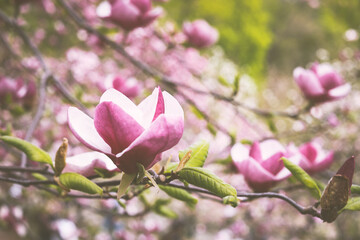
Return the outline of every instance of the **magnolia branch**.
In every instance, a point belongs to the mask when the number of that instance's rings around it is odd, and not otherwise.
[[[296,209],[300,213],[304,215],[310,215],[316,217],[321,218],[320,212],[314,207],[304,207],[300,205],[294,200],[287,196],[279,193],[271,192],[258,193],[242,192],[238,191],[237,197],[243,202],[246,202],[261,198],[275,198],[280,199],[286,202]],[[18,184],[26,187],[33,186],[37,188],[48,192],[58,197],[64,196],[57,191],[43,185],[59,185],[53,180],[32,180],[0,176],[0,181]],[[201,196],[203,194],[211,196],[210,200],[219,201],[223,200],[213,193],[207,190],[196,187],[186,187],[182,185],[171,183],[165,183],[158,178],[156,180],[157,184],[169,186],[176,188],[183,189]],[[33,172],[51,175],[52,174],[45,169],[37,168],[20,168],[16,167],[0,166],[0,171],[5,172]],[[65,196],[71,198],[106,199],[116,199],[116,195],[106,191],[103,195],[97,195],[79,194],[67,193]],[[150,187],[150,185],[144,182],[137,186],[140,188],[128,193],[122,197],[125,201],[131,199],[137,196]],[[120,180],[109,180],[105,181],[94,182],[101,187],[117,186],[120,184]]]

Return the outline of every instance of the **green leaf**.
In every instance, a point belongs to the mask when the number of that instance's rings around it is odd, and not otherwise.
[[[102,195],[103,191],[99,186],[85,177],[81,175],[76,173],[68,172],[69,173],[65,173],[61,174],[59,178],[62,185],[70,189],[72,189],[84,192],[90,194],[98,194]]]
[[[354,183],[351,187],[351,193],[354,194],[360,194],[360,186],[358,185],[354,185]]]
[[[218,78],[218,82],[222,85],[226,87],[228,87],[232,86],[224,77],[220,76]]]
[[[315,198],[320,199],[321,197],[321,192],[316,183],[304,170],[297,165],[293,163],[287,159],[283,157],[282,159],[286,168],[291,172],[293,176],[305,186]]]
[[[254,142],[248,139],[243,139],[239,141],[241,142],[240,143],[244,145],[252,145],[253,143]]]
[[[239,201],[237,197],[233,196],[227,196],[223,198],[223,203],[229,205],[230,205],[235,208],[236,207],[238,206]]]
[[[102,178],[109,178],[113,177],[116,173],[117,172],[113,172],[106,170],[108,169],[98,168],[94,168],[94,172]]]
[[[172,210],[168,207],[165,205],[168,205],[170,202],[170,200],[160,199],[158,199],[155,203],[152,208],[154,212],[155,212],[160,215],[169,218],[173,218],[171,219],[177,218],[177,214]]]
[[[51,165],[53,168],[53,163],[51,158],[50,155],[41,149],[26,141],[22,140],[22,139],[10,136],[1,136],[0,139],[6,143],[14,147],[15,147],[25,153],[30,160],[43,163],[47,163]]]
[[[216,136],[217,132],[215,126],[213,124],[209,123],[207,123],[207,128],[212,135],[215,136]]]
[[[179,163],[177,162],[169,162],[171,163],[167,164],[165,171],[165,173],[170,173],[171,171],[175,171],[175,170],[177,167]]]
[[[273,117],[269,117],[268,119],[267,117],[267,124],[271,132],[276,134],[278,131],[275,123]]]
[[[234,80],[233,87],[233,94],[231,95],[236,96],[239,90],[240,80],[240,74],[237,74]]]
[[[190,111],[192,111],[198,119],[205,119],[204,114],[197,108],[191,105],[190,107]]]
[[[340,211],[347,210],[356,211],[360,211],[360,197],[353,197],[355,198],[350,198],[347,203],[347,205]]]
[[[185,166],[188,167],[203,167],[205,161],[207,157],[209,148],[209,144],[207,141],[203,140],[201,141],[196,143],[192,145],[188,148],[184,150],[179,152],[179,160],[181,160],[187,152],[191,150],[191,156],[189,160],[186,164]]]
[[[161,190],[162,190],[169,195],[169,196],[182,201],[186,202],[188,206],[192,208],[197,204],[198,200],[198,199],[193,196],[187,191],[186,190],[170,186],[160,185],[159,186]]]
[[[236,197],[237,195],[236,189],[230,185],[226,183],[221,179],[214,174],[209,171],[199,167],[186,167],[179,171],[178,173],[181,179],[182,179],[193,185],[206,189],[218,196],[223,198],[224,197],[231,195]]]
[[[68,145],[68,140],[65,138],[64,137],[62,145],[59,148],[56,153],[55,160],[55,165],[54,169],[55,175],[56,176],[62,175],[61,174],[66,165],[66,160]]]
[[[117,194],[117,199],[119,199],[124,195],[128,188],[131,184],[132,182],[135,178],[137,174],[128,174],[124,173],[120,182],[120,183]]]
[[[49,179],[46,178],[48,177],[46,177],[43,175],[39,173],[32,173],[32,175],[35,179],[44,181]]]

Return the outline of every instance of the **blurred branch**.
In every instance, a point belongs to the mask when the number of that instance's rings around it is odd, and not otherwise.
[[[80,107],[84,112],[88,113],[86,107],[81,104],[78,100],[73,97],[65,87],[59,80],[51,71],[46,64],[42,55],[39,49],[32,43],[30,39],[16,21],[16,20],[9,17],[4,12],[0,10],[0,19],[13,29],[18,34],[25,44],[32,52],[36,58],[39,62],[43,71],[40,81],[39,88],[39,103],[34,117],[26,133],[24,140],[28,142],[31,138],[44,113],[46,100],[46,89],[47,83],[49,79],[53,79],[55,85],[65,97],[73,103]],[[23,154],[21,160],[21,165],[22,167],[26,166],[26,156],[27,155]],[[16,53],[9,48],[10,46],[5,44],[8,42],[2,41],[11,53],[16,56]]]
[[[248,198],[242,201],[250,201],[254,199],[263,198],[277,198],[282,200],[288,203],[292,206],[299,212],[304,215],[309,214],[307,215],[311,215],[315,217],[321,218],[320,212],[313,206],[309,207],[304,207],[298,204],[292,199],[282,194],[272,192],[256,193],[238,192],[237,196],[239,197],[243,197]]]
[[[54,175],[53,173],[48,171],[48,167],[40,168],[27,167],[23,167],[5,166],[0,166],[0,171],[5,172],[11,172],[15,171],[20,172],[24,172],[39,173],[49,175]]]

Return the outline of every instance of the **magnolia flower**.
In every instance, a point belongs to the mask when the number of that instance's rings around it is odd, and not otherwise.
[[[29,81],[26,85],[23,80],[19,78],[18,79],[14,79],[6,77],[0,77],[0,102],[3,104],[7,105],[10,103],[14,102],[21,103],[26,107],[30,108],[33,104],[35,100],[36,96],[36,86],[35,82],[31,81]]]
[[[99,152],[89,152],[80,154],[70,157],[66,158],[66,165],[62,172],[75,172],[80,174],[84,176],[91,176],[96,174],[97,173],[93,170],[96,168],[105,169],[109,171],[117,171],[119,170],[115,164],[113,163],[111,159],[104,154]]]
[[[109,2],[111,3],[104,2],[100,4],[97,10],[98,16],[108,19],[114,23],[119,25],[126,30],[130,31],[138,27],[144,27],[151,23],[158,17],[162,14],[162,8],[158,7],[154,8],[151,8],[151,0],[113,0]]]
[[[259,192],[267,191],[278,182],[290,176],[291,174],[284,166],[281,157],[285,156],[289,157],[285,148],[276,140],[267,140],[260,143],[255,141],[251,147],[239,143],[235,144],[231,150],[231,154],[234,164],[242,175],[247,183],[254,191]]]
[[[184,33],[187,37],[189,42],[196,47],[200,48],[207,47],[212,45],[217,41],[218,37],[218,31],[214,28],[209,25],[205,20],[197,20],[191,23],[189,22],[185,22],[183,26],[183,31]]]
[[[298,151],[295,147],[294,145],[290,145],[288,149],[295,154],[299,154],[300,154],[300,158],[299,165],[303,169],[310,174],[314,174],[314,173],[322,171],[326,169],[330,166],[333,161],[333,158],[334,154],[332,150],[330,153],[326,153],[318,143],[314,142],[309,142],[299,147]],[[295,152],[297,151],[299,152],[297,153]]]
[[[114,78],[112,84],[114,89],[115,89],[121,92],[125,95],[130,98],[134,98],[135,97],[139,94],[140,90],[140,88],[138,84],[136,79],[132,78],[130,78],[126,80],[123,78],[119,76],[118,76]]]
[[[147,170],[160,160],[162,152],[169,149],[178,143],[182,135],[184,126],[184,114],[180,105],[177,100],[165,91],[161,92],[160,88],[155,88],[152,94],[144,100],[137,106],[123,94],[114,89],[107,90],[101,97],[99,105],[96,107],[94,119],[88,117],[85,113],[74,107],[69,107],[68,112],[68,120],[69,126],[74,135],[84,144],[91,149],[105,154],[110,157],[118,168],[128,174],[132,174],[137,172],[137,163],[142,164]]]
[[[345,84],[343,80],[339,74],[333,69],[331,65],[325,63],[323,64],[314,63],[309,70],[307,70],[301,67],[297,67],[293,72],[294,78],[297,84],[298,84],[304,95],[307,99],[315,103],[318,103],[335,100],[344,97],[350,92],[351,88],[350,84]]]

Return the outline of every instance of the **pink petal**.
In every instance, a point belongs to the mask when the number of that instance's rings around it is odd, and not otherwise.
[[[152,123],[161,113],[162,115],[165,111],[165,105],[164,100],[160,87],[158,89],[158,94],[157,103],[154,116],[152,120]]]
[[[254,142],[250,149],[249,156],[256,160],[256,161],[261,162],[263,158],[262,159],[262,154],[260,149],[260,145],[258,141]]]
[[[184,123],[182,118],[172,115],[167,116],[165,115],[160,115],[150,126],[150,127],[146,130],[127,148],[122,152],[116,155],[117,159],[115,163],[120,169],[127,173],[133,173],[137,171],[136,162],[141,163],[147,169],[151,167],[154,162],[155,157],[160,153],[168,149],[177,144],[181,137],[183,132]]]
[[[139,9],[134,5],[129,2],[121,1],[116,1],[112,6],[111,10],[111,14],[110,18],[114,23],[118,24],[122,27],[127,30],[131,30],[137,27],[139,27],[138,19],[141,15],[141,13]]]
[[[151,6],[151,0],[131,0],[131,3],[134,5],[144,13],[150,10]]]
[[[324,88],[324,89],[329,90],[334,88],[343,84],[343,81],[339,74],[338,74],[335,72],[331,72],[318,77],[321,84]]]
[[[259,192],[267,191],[268,190],[278,181],[275,176],[262,167],[259,162],[258,162],[251,157],[246,160],[242,162],[241,163],[239,167],[241,170],[241,172],[244,176],[245,180],[247,183],[254,191]]]
[[[163,13],[163,9],[160,7],[156,7],[147,12],[143,15],[141,16],[140,23],[142,27],[144,27],[148,25],[154,21],[156,19]]]
[[[274,175],[278,174],[280,170],[284,167],[283,162],[280,158],[284,156],[285,155],[281,152],[275,154],[269,158],[265,160],[261,163],[261,166]]]
[[[332,152],[327,155],[327,156],[320,160],[315,164],[308,169],[308,172],[312,174],[313,173],[320,172],[328,168],[329,168],[333,161],[334,157],[334,153]]]
[[[315,161],[318,155],[318,150],[312,143],[308,143],[303,145],[299,148],[299,150],[307,159],[310,163],[315,163]]]
[[[243,161],[247,160],[249,157],[249,148],[243,145],[243,144],[238,143],[234,145],[231,150],[231,156],[235,165],[236,165],[238,168],[240,172],[239,164]]]
[[[324,94],[324,90],[318,79],[314,73],[312,71],[306,70],[300,67],[298,67],[293,71],[294,78],[296,82],[306,97],[310,98],[317,97]]]
[[[155,88],[152,93],[151,95],[150,95],[146,98],[137,106],[138,108],[142,113],[143,118],[142,116],[141,124],[145,129],[149,127],[154,117],[158,101],[159,93],[159,88]]]
[[[260,143],[260,149],[262,157],[264,160],[269,158],[275,154],[280,152],[285,153],[286,151],[286,150],[282,144],[278,141],[274,139],[268,139],[270,140],[266,140]]]
[[[78,109],[74,107],[69,107],[68,112],[68,122],[70,129],[79,141],[88,147],[93,150],[102,152],[107,153],[111,153],[111,149],[109,145],[104,141],[95,128],[93,119],[92,119],[84,113]]]
[[[139,123],[141,124],[143,116],[141,111],[131,100],[118,90],[111,88],[104,92],[100,99],[100,103],[105,102],[112,102],[118,106],[129,115]]]
[[[317,76],[318,77],[321,84],[326,90],[329,90],[343,84],[343,80],[339,74],[338,74],[330,64],[324,63],[322,64],[314,63],[311,68],[311,69]]]
[[[344,97],[351,91],[351,85],[347,83],[347,84],[342,85],[338,87],[331,89],[328,93],[328,94],[332,101],[333,100]]]
[[[94,120],[94,124],[97,131],[104,140],[110,145],[113,155],[122,151],[132,143],[145,129],[133,118],[117,105],[112,102],[102,102],[96,107]]]
[[[84,176],[90,176],[95,174],[94,168],[100,168],[105,169],[109,171],[119,171],[119,170],[110,158],[109,158],[104,154],[97,152],[88,152],[81,154],[75,155],[66,159],[66,165],[63,171],[64,172],[75,172],[80,174]]]

